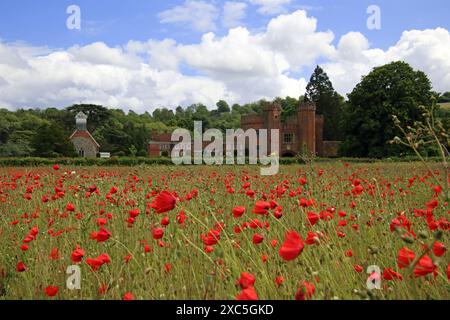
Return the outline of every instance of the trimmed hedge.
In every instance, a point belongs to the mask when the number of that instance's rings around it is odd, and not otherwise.
[[[170,158],[162,157],[155,158],[141,157],[115,157],[104,159],[106,158],[43,158],[27,157],[25,158],[0,158],[0,167],[25,167],[50,166],[55,164],[71,166],[127,166],[150,165],[173,165],[173,164]],[[355,158],[316,158],[314,161],[319,163],[334,162],[338,161],[352,163],[364,163],[387,162],[410,162],[420,160],[416,157],[409,156],[407,157],[394,157],[383,159]],[[280,164],[286,165],[293,164],[300,164],[304,163],[301,159],[295,158],[280,158]],[[427,161],[439,161],[440,159],[436,157],[432,158],[428,158]]]

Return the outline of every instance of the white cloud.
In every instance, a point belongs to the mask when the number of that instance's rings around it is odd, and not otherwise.
[[[61,107],[82,101],[138,111],[151,111],[156,107],[164,106],[173,108],[177,106],[200,102],[212,107],[220,99],[226,99],[230,104],[250,102],[263,98],[269,99],[288,96],[297,97],[304,93],[309,74],[301,76],[303,69],[314,67],[319,59],[339,93],[346,95],[373,67],[397,60],[404,60],[428,75],[437,91],[450,91],[450,35],[448,30],[442,29],[405,31],[397,43],[386,50],[371,48],[368,40],[359,32],[349,32],[341,37],[336,46],[332,44],[334,34],[330,31],[324,32],[317,30],[317,21],[301,10],[287,15],[281,15],[272,19],[262,31],[254,32],[242,26],[230,30],[223,37],[210,32],[204,34],[199,42],[186,45],[170,39],[141,41],[130,41],[123,46],[111,47],[101,42],[64,49],[52,49],[32,46],[21,43],[0,43],[0,107]]]
[[[423,71],[427,74],[433,85],[435,90],[440,91],[450,91],[450,34],[448,30],[441,28],[434,29],[405,31],[398,42],[385,51],[377,48],[370,49],[369,42],[360,32],[351,32],[341,37],[336,52],[329,57],[331,61],[323,64],[323,68],[327,72],[335,87],[342,94],[349,93],[360,80],[362,76],[368,74],[374,67],[379,66],[395,61],[401,60],[407,62],[415,69]]]
[[[214,4],[209,3],[205,1],[186,0],[183,4],[159,13],[160,23],[179,23],[191,26],[194,29],[201,32],[211,31],[216,29],[216,24],[215,22],[219,15],[219,11]]]
[[[290,4],[292,0],[250,0],[250,3],[256,5],[260,6],[258,10],[259,13],[264,14],[270,14],[268,15],[278,14],[286,11],[286,6]]]
[[[222,18],[222,25],[226,28],[231,28],[242,25],[242,21],[246,16],[246,14],[247,4],[243,2],[229,2],[227,1],[224,5],[223,9]]]

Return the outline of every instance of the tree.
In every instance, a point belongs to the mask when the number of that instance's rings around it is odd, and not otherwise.
[[[90,104],[80,104],[78,105],[74,105],[67,108],[67,109],[72,115],[72,123],[75,123],[75,115],[80,112],[85,113],[88,117],[88,130],[92,133],[100,126],[108,120],[111,116],[111,111],[103,106]]]
[[[332,84],[327,74],[323,71],[321,67],[317,66],[314,71],[306,88],[305,101],[314,102],[316,105],[316,113],[324,116],[324,130],[323,135],[325,140],[340,140],[342,136],[340,132],[340,119],[342,115],[342,99],[334,89]]]
[[[349,100],[345,109],[343,122],[344,130],[344,142],[341,147],[341,152],[347,156],[370,157],[381,157],[399,155],[406,151],[405,147],[388,143],[393,137],[400,135],[392,120],[392,115],[396,115],[403,124],[410,125],[415,121],[421,121],[420,105],[430,105],[432,93],[430,81],[423,72],[414,70],[406,62],[394,62],[389,64],[376,68],[361,81],[348,96]]]
[[[71,142],[65,134],[63,129],[55,123],[45,123],[38,128],[34,137],[31,144],[34,151],[34,156],[45,157],[72,156],[76,155],[73,144]]]
[[[216,110],[220,113],[229,113],[231,110],[227,102],[223,100],[221,100],[217,102],[216,105],[218,109]]]

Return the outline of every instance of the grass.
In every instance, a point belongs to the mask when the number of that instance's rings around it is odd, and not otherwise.
[[[417,257],[424,253],[424,247],[434,244],[436,230],[431,230],[424,217],[416,217],[413,209],[426,209],[426,202],[437,198],[439,204],[431,211],[436,221],[448,218],[449,208],[439,197],[435,198],[430,175],[417,163],[392,163],[348,164],[337,161],[317,164],[311,168],[303,165],[281,166],[279,175],[263,177],[256,166],[188,167],[147,166],[133,167],[61,167],[57,172],[50,167],[26,168],[0,168],[0,299],[119,299],[129,292],[137,299],[235,299],[242,289],[235,285],[242,272],[251,273],[256,279],[254,287],[260,299],[293,299],[303,280],[315,285],[314,299],[450,299],[450,287],[446,272],[450,260],[448,252],[436,258],[431,251],[426,252],[437,266],[438,274],[414,277],[412,268],[398,269],[397,256],[400,249],[406,247],[414,251]],[[305,239],[309,231],[317,234],[320,244],[305,245],[301,254],[293,261],[284,261],[278,253],[286,231],[293,229]],[[401,273],[404,279],[393,281],[383,280],[381,290],[366,290],[367,268],[371,265],[393,269]],[[77,244],[86,252],[81,263],[81,290],[66,289],[67,267],[73,264],[71,255]],[[167,188],[181,199],[173,210],[165,214],[156,214],[149,206],[156,194]],[[282,206],[282,217],[277,220],[272,209],[267,216],[252,213],[255,204],[264,194]],[[390,224],[400,213],[406,216],[416,237],[403,239],[406,229],[390,232]],[[223,227],[213,252],[207,253],[201,236],[222,223]],[[90,238],[99,228],[97,218],[107,218],[106,226],[113,236],[103,243]],[[324,213],[328,208],[334,217],[330,221],[320,220],[312,227],[307,218],[307,212]],[[86,261],[106,252],[112,260],[93,271]],[[32,226],[38,226],[39,233],[26,252],[20,249]],[[235,228],[249,223],[257,218],[264,227],[252,229],[251,225],[236,234]],[[152,230],[158,227],[164,228],[163,244],[152,238]],[[232,217],[232,208],[243,205],[247,210],[241,218]],[[314,199],[316,205],[305,208],[299,206],[299,198]],[[52,298],[45,295],[45,287],[58,286],[58,293]],[[140,213],[132,224],[128,223],[129,210],[139,209]],[[448,247],[449,239],[447,227],[439,241]],[[252,244],[254,233],[265,238],[260,244]],[[20,260],[26,265],[26,271],[15,271]],[[182,210],[187,219],[181,224],[176,220]],[[446,178],[435,164],[431,164],[442,180]],[[50,259],[51,250],[58,248],[57,259]],[[165,227],[160,224],[166,215],[171,223]],[[119,188],[117,193],[107,197],[112,186]],[[355,186],[359,181],[363,189],[358,196]],[[279,275],[285,280],[280,286],[274,282]],[[256,191],[253,198],[245,194],[248,189]],[[98,191],[88,195],[90,186],[95,186]],[[74,204],[75,211],[67,211],[67,204]],[[98,293],[101,286],[108,287],[105,294]],[[363,272],[355,272],[355,265],[361,265]],[[346,212],[346,217],[339,217],[338,211]],[[353,256],[344,255],[347,250],[352,250]],[[337,226],[345,219],[347,226]],[[272,246],[272,240],[277,240],[277,246]],[[124,261],[131,254],[131,261]],[[338,237],[340,231],[346,237]],[[235,193],[227,192],[234,187]],[[415,177],[411,186],[409,180]]]

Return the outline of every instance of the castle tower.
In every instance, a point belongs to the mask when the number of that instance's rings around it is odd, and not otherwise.
[[[271,134],[271,129],[281,129],[281,113],[282,109],[280,104],[275,102],[271,103],[267,103],[264,110],[264,126],[267,130],[267,135],[268,139],[267,148],[268,153],[270,154],[271,148],[271,140],[270,142]],[[280,139],[281,141],[281,132],[280,134]]]
[[[307,152],[316,154],[316,105],[312,102],[301,102],[299,106],[298,116],[299,130],[298,134],[299,136],[299,148],[300,152],[304,152],[304,148],[306,145]]]

